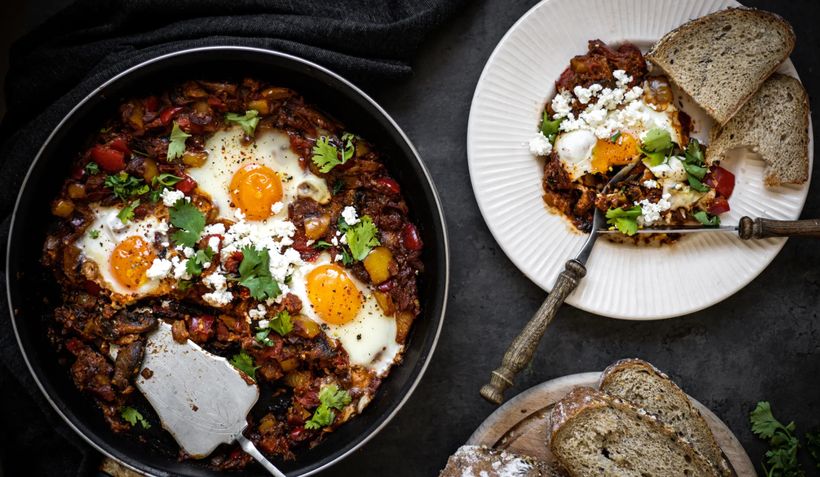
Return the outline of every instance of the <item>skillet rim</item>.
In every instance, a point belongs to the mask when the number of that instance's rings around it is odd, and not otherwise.
[[[384,108],[353,83],[327,68],[295,55],[271,49],[226,44],[188,48],[159,55],[132,66],[113,76],[92,90],[65,115],[43,142],[28,168],[16,197],[10,223],[5,257],[6,291],[10,319],[18,346],[28,370],[42,394],[61,419],[78,435],[100,453],[132,470],[152,476],[151,470],[138,467],[121,459],[90,438],[71,421],[46,390],[31,363],[18,329],[12,300],[11,257],[15,226],[21,201],[35,167],[40,161],[44,151],[51,143],[54,137],[85,104],[98,96],[110,85],[149,65],[176,57],[211,51],[241,51],[253,54],[270,55],[306,67],[310,73],[319,73],[349,89],[351,93],[368,103],[398,135],[408,149],[419,168],[423,179],[433,199],[434,210],[431,211],[441,232],[443,259],[441,264],[443,280],[441,287],[441,309],[433,337],[422,363],[406,392],[400,397],[390,412],[379,417],[374,428],[352,445],[343,447],[334,455],[329,456],[327,461],[303,473],[290,475],[309,476],[327,469],[340,462],[362,447],[380,432],[404,406],[412,395],[426,372],[437,346],[444,322],[449,294],[450,268],[449,240],[446,221],[440,197],[430,173],[411,140]]]

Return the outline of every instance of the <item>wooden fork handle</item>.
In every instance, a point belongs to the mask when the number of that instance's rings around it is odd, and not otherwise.
[[[490,382],[481,388],[480,393],[487,401],[500,405],[504,399],[503,393],[511,386],[516,376],[529,364],[546,329],[567,297],[577,286],[580,280],[586,273],[585,266],[575,259],[566,262],[565,268],[560,274],[553,289],[534,315],[517,337],[513,340],[503,357],[501,366],[492,372]]]
[[[773,237],[809,237],[820,238],[820,219],[789,220],[776,220],[759,218],[753,219],[749,217],[741,217],[739,224],[739,234],[740,238],[746,240]]]

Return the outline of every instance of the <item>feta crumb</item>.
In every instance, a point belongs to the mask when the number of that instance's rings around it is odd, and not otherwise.
[[[647,188],[656,188],[659,186],[658,185],[657,181],[653,179],[650,179],[643,182],[643,186]]]
[[[226,231],[224,224],[220,223],[216,223],[212,224],[206,225],[203,231],[203,235],[225,235]]]
[[[281,202],[277,202],[273,204],[272,203],[271,210],[273,214],[277,214],[284,208],[284,204]]]
[[[539,156],[547,156],[552,152],[553,146],[549,140],[543,133],[539,131],[538,135],[532,138],[529,142],[529,149],[530,153]]]
[[[181,259],[177,256],[173,256],[171,260],[173,267],[173,275],[176,280],[187,280],[191,278],[191,275],[187,271],[187,259]]]
[[[664,193],[661,199],[656,203],[649,202],[648,199],[644,199],[639,202],[633,203],[641,207],[641,215],[638,219],[639,224],[644,225],[650,225],[660,220],[661,214],[671,208],[671,203],[668,199],[672,196],[668,193]]]
[[[215,236],[211,236],[208,240],[208,247],[214,252],[219,251],[220,241],[219,237]]]
[[[568,116],[572,110],[571,104],[572,100],[571,94],[567,91],[562,91],[554,97],[551,103],[552,108],[554,112],[553,118],[555,119]]]
[[[155,258],[152,263],[151,267],[146,271],[146,278],[153,280],[155,279],[160,280],[166,277],[171,273],[173,266],[172,261],[165,259]]]
[[[339,245],[339,241],[337,237],[335,235],[331,240],[332,245],[337,246]]]
[[[354,225],[360,221],[357,212],[355,208],[351,206],[347,206],[342,210],[341,214],[345,221],[349,225]]]
[[[338,254],[334,257],[334,261],[343,261],[343,255],[339,254]]]
[[[614,70],[612,73],[614,78],[616,79],[616,84],[619,88],[623,88],[633,81],[633,77],[628,75],[624,70]]]
[[[268,327],[270,323],[269,320],[265,319],[262,319],[257,322],[258,329],[259,328],[263,329]]]
[[[348,244],[346,234],[340,236],[339,241],[342,244]]]
[[[244,212],[240,209],[236,209],[234,212],[234,215],[236,219],[240,221],[244,221],[246,216],[245,216]]]
[[[208,293],[202,295],[203,300],[209,304],[215,307],[220,307],[228,304],[232,301],[233,297],[232,293],[230,291],[222,290]]]
[[[191,247],[184,247],[182,250],[182,251],[186,258],[190,258],[191,257],[195,254],[195,250]]]
[[[264,305],[260,304],[254,309],[250,309],[248,312],[248,316],[253,320],[259,320],[265,317],[267,309]],[[260,323],[260,327],[262,327],[261,325]]]
[[[166,207],[170,207],[174,206],[177,202],[185,197],[184,193],[176,189],[164,188],[160,195],[162,199],[163,203]]]

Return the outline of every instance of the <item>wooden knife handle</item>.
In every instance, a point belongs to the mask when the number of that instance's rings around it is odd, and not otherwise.
[[[533,357],[538,344],[546,329],[567,297],[577,286],[581,278],[585,276],[586,270],[583,264],[574,259],[566,262],[565,269],[560,274],[553,289],[537,311],[521,332],[512,342],[504,355],[501,366],[492,372],[490,382],[481,388],[480,393],[487,401],[497,404],[503,403],[505,390],[512,386],[515,376],[526,367]]]
[[[753,219],[749,217],[741,217],[739,224],[739,234],[740,238],[746,240],[773,237],[811,237],[820,238],[820,219],[790,220],[775,220],[759,218]]]

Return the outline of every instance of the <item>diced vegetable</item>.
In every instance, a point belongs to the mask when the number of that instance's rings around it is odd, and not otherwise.
[[[299,314],[294,316],[291,318],[294,326],[294,332],[298,335],[307,338],[312,339],[321,332],[319,325],[314,321],[304,315]]]
[[[75,205],[73,201],[66,199],[58,199],[52,206],[52,213],[56,216],[63,218],[67,218],[73,214],[75,207]]]
[[[729,211],[730,207],[728,201],[725,197],[719,196],[712,201],[708,207],[707,212],[711,215],[718,215]]]
[[[161,111],[160,116],[160,121],[163,125],[167,125],[171,123],[171,122],[178,113],[184,109],[183,107],[166,107]]]
[[[278,362],[283,371],[287,373],[295,369],[298,365],[299,361],[295,358],[289,358]]]
[[[392,316],[396,310],[394,302],[389,294],[381,291],[373,291],[373,294],[377,302],[384,313],[388,316]]]
[[[310,384],[311,378],[311,373],[308,371],[294,371],[285,375],[284,379],[284,383],[288,386],[295,388],[301,388],[306,386]]]
[[[186,150],[183,154],[181,159],[183,164],[190,167],[200,167],[205,164],[208,158],[208,154],[204,151],[188,151]]]
[[[733,192],[735,184],[735,175],[720,166],[715,166],[705,178],[704,182],[716,191],[720,195],[726,198],[730,198]]]
[[[180,181],[175,184],[175,188],[180,191],[186,194],[189,194],[196,188],[197,184],[195,180],[189,176],[185,175]]]
[[[413,314],[411,312],[403,311],[397,314],[395,318],[397,327],[396,336],[396,342],[402,343],[406,340],[414,318]]]
[[[330,216],[326,214],[325,215],[310,217],[306,218],[304,222],[305,234],[308,239],[313,240],[319,240],[326,232],[330,223]]]
[[[370,276],[372,283],[377,284],[381,283],[390,278],[390,273],[389,268],[392,261],[392,254],[388,248],[380,246],[373,249],[365,258],[363,262],[365,268]]]
[[[202,343],[208,341],[213,336],[215,317],[208,315],[191,317],[189,328],[189,335],[192,340],[198,343]]]
[[[68,196],[72,199],[79,199],[85,197],[86,194],[84,185],[77,183],[72,183],[68,185],[67,190]]]
[[[399,185],[394,179],[387,177],[383,177],[375,180],[376,185],[388,192],[397,195],[399,194],[401,190]]]
[[[260,114],[265,115],[269,113],[269,105],[267,101],[263,99],[258,100],[253,100],[248,103],[248,108],[256,111]]]
[[[95,145],[90,151],[90,158],[96,163],[106,172],[118,172],[125,169],[125,153],[107,145]]]
[[[421,250],[423,244],[418,232],[417,228],[411,223],[407,223],[404,227],[402,231],[402,236],[405,248],[414,251]]]
[[[157,163],[151,159],[145,159],[143,163],[143,177],[146,182],[150,184],[159,172]]]

